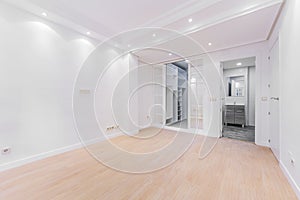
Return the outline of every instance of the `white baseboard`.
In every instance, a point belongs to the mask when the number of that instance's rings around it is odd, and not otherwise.
[[[281,169],[288,180],[290,184],[295,192],[299,200],[300,200],[300,188],[295,181],[291,175],[288,170],[282,162],[280,160],[279,164]]]
[[[100,137],[102,138],[98,138],[90,140],[85,142],[85,145],[81,144],[83,143],[78,143],[68,146],[60,148],[55,149],[50,151],[38,154],[21,159],[13,161],[8,163],[2,164],[0,166],[0,172],[4,171],[18,167],[34,162],[40,160],[53,156],[77,149],[82,148],[86,145],[92,144],[103,141],[107,138],[103,137]],[[107,137],[108,138],[113,138],[122,135],[122,133],[121,132],[117,132]],[[134,131],[131,133],[134,134],[138,132]]]
[[[22,166],[29,163],[47,158],[53,156],[77,149],[82,148],[82,144],[81,143],[77,143],[72,145],[60,148],[55,149],[50,151],[38,154],[21,159],[7,163],[0,165],[0,172],[8,170],[14,168]]]
[[[258,142],[256,141],[255,140],[255,144],[259,146],[266,147],[270,148],[270,147],[269,143]]]

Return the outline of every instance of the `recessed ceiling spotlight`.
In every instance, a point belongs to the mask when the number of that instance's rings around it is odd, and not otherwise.
[[[174,54],[170,53],[167,55],[171,56]]]
[[[156,37],[156,34],[154,32],[152,36],[155,37]]]
[[[189,18],[188,22],[190,23],[194,20],[192,18]]]
[[[210,46],[212,46],[212,43],[210,42],[207,44]]]
[[[187,59],[184,61],[187,63],[189,63],[189,60]]]
[[[88,31],[88,32],[85,33],[88,35],[90,35],[92,33]]]
[[[130,44],[127,45],[130,49],[131,45]]]
[[[47,13],[45,12],[44,12],[41,14],[45,17],[47,17]]]
[[[242,66],[242,63],[240,62],[235,65],[239,66]]]

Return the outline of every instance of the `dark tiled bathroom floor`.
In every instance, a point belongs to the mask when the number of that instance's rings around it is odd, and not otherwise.
[[[244,128],[237,126],[230,126],[228,125],[223,127],[223,136],[227,138],[235,139],[244,141],[255,142],[255,127],[251,126],[248,126]]]

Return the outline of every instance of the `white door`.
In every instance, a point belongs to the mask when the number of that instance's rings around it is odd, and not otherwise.
[[[279,95],[279,64],[279,41],[277,40],[270,52],[270,58],[269,56],[270,64],[271,77],[270,88],[270,145],[273,152],[277,159],[280,160],[280,127],[279,123],[280,123],[279,101],[280,100]]]

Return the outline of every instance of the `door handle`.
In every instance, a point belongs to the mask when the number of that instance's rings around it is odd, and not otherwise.
[[[279,97],[272,97],[269,99],[279,101]]]

